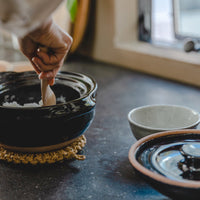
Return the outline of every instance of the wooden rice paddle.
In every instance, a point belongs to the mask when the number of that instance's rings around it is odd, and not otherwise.
[[[43,79],[41,81],[41,90],[42,98],[43,106],[48,106],[55,105],[56,103],[56,98],[54,93],[51,89],[49,85],[47,80]]]
[[[56,103],[56,98],[54,93],[51,89],[48,83],[48,80],[44,79],[42,79],[41,82],[41,88],[42,100],[43,106],[48,106],[55,105]],[[45,52],[48,52],[48,49],[45,47],[40,47],[41,50]]]

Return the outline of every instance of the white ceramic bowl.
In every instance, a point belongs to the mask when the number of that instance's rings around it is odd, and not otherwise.
[[[146,105],[148,106],[144,106],[136,108],[132,110],[128,113],[128,120],[132,131],[136,139],[139,139],[153,133],[172,130],[175,130],[196,128],[200,121],[200,116],[198,112],[194,110],[187,107],[174,105]]]

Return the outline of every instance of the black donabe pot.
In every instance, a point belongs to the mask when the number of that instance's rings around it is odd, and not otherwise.
[[[54,86],[51,87],[57,98],[57,105],[42,107],[14,107],[2,106],[3,102],[11,102],[15,101],[19,104],[39,102],[41,98],[40,86],[40,82],[36,73],[32,71],[19,73],[13,72],[6,72],[0,73],[0,141],[5,147],[9,148],[11,147],[17,150],[28,151],[37,151],[50,150],[44,147],[56,148],[61,147],[71,142],[85,131],[91,123],[95,113],[96,96],[97,84],[92,78],[79,73],[63,72],[58,73]],[[65,99],[65,103],[59,102],[60,97]]]

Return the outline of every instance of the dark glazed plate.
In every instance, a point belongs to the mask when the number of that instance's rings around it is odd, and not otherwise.
[[[137,141],[131,148],[129,152],[129,159],[135,170],[153,187],[160,192],[169,197],[173,199],[199,199],[200,195],[200,130],[188,129],[190,130],[167,131],[154,134],[145,137]]]
[[[16,101],[19,104],[31,103],[35,102],[37,103],[41,100],[40,81],[36,73],[32,71],[28,72],[19,73],[13,72],[6,72],[0,73],[0,123],[1,127],[0,136],[0,143],[7,148],[13,148],[17,150],[28,151],[44,151],[60,147],[72,142],[76,138],[85,132],[93,120],[95,112],[96,96],[97,85],[94,79],[88,76],[79,73],[67,72],[62,72],[58,73],[54,86],[51,87],[57,98],[57,104],[53,106],[39,107],[17,107],[3,106],[3,103]]]

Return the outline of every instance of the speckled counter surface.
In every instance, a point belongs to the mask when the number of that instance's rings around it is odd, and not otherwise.
[[[128,124],[127,117],[127,113],[133,108],[144,105],[162,103],[184,105],[200,111],[200,89],[198,88],[143,74],[132,71],[111,65],[93,61],[83,58],[75,57],[69,60],[62,69],[84,73],[90,75],[95,78],[99,86],[98,90],[96,112],[96,116],[91,126],[86,132],[87,144],[83,151],[86,156],[86,160],[82,161],[72,161],[50,165],[38,166],[30,166],[16,165],[0,162],[0,200],[23,200],[27,199],[32,200],[38,199],[45,200],[85,200],[89,199],[100,200],[123,200],[168,200],[168,198],[157,192],[145,183],[134,171],[128,160],[128,150],[135,141]]]

